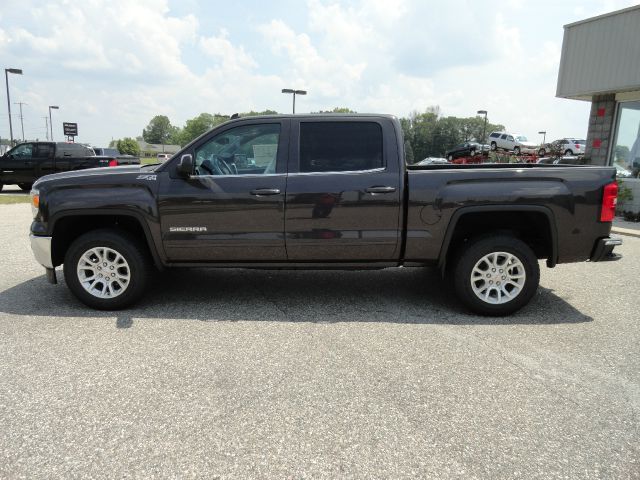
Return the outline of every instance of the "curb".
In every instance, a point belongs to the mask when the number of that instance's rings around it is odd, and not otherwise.
[[[630,229],[618,227],[612,227],[611,232],[616,234],[630,236],[640,238],[640,230]]]

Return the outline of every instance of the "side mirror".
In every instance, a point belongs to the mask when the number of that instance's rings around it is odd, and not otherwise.
[[[193,159],[191,153],[182,155],[177,167],[176,171],[179,176],[184,178],[188,178],[192,175],[193,171]]]

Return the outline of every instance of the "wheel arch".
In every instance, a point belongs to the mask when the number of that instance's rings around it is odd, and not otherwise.
[[[71,243],[81,235],[94,230],[108,228],[125,231],[139,239],[147,248],[157,268],[162,269],[163,265],[147,222],[138,214],[134,212],[125,212],[114,210],[92,211],[90,215],[85,211],[71,211],[52,219],[51,225],[52,245],[52,260],[54,266],[62,264],[66,253]]]
[[[490,233],[510,233],[525,241],[533,241],[533,248],[539,258],[547,258],[546,263],[549,268],[553,268],[557,264],[558,250],[557,228],[553,212],[547,207],[539,205],[491,205],[487,206],[477,206],[463,207],[454,212],[448,225],[438,259],[438,267],[444,273],[450,257],[465,239]],[[530,232],[530,227],[544,226],[543,238],[527,239],[525,234]],[[518,214],[524,214],[523,218],[518,218]],[[487,220],[489,223],[480,223]],[[502,225],[503,221],[508,224]]]

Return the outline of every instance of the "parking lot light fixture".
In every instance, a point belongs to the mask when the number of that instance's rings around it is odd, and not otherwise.
[[[11,105],[10,99],[8,79],[8,75],[9,73],[22,75],[23,73],[22,69],[12,68],[5,68],[5,77],[7,97],[8,113],[9,118],[10,136],[10,142],[13,147],[13,134],[12,130]]]
[[[53,130],[51,114],[51,110],[54,109],[59,109],[59,106],[49,106],[49,124],[51,131],[51,141],[53,141]]]
[[[543,139],[542,144],[545,144],[546,140],[546,133],[548,132],[544,131],[540,131],[537,133],[543,135]]]
[[[481,145],[484,146],[485,142],[486,129],[487,121],[487,113],[489,113],[485,110],[478,110],[477,113],[479,115],[484,115],[484,120],[483,133],[482,138]],[[481,147],[481,151],[482,151],[483,147]]]
[[[306,95],[308,91],[302,90],[286,89],[282,89],[282,93],[289,94],[293,94],[293,114],[295,114],[295,101],[296,95]]]

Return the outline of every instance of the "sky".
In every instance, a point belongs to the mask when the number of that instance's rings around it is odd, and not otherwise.
[[[23,69],[23,75],[9,75],[14,137],[22,136],[17,102],[23,102],[24,137],[45,139],[45,117],[51,104],[61,108],[53,111],[53,139],[63,140],[62,122],[76,122],[80,131],[76,141],[104,147],[113,139],[139,136],[153,115],[166,115],[177,127],[203,112],[228,114],[269,109],[290,114],[292,96],[280,93],[282,88],[305,89],[309,95],[296,98],[297,113],[348,107],[359,112],[395,114],[400,117],[438,105],[444,116],[468,117],[487,109],[489,121],[505,125],[509,130],[539,141],[538,131],[547,130],[547,139],[586,136],[590,103],[555,97],[564,25],[632,5],[633,1],[617,0],[497,0],[493,1],[367,0],[339,1],[311,0],[286,1],[110,0],[53,1],[3,0],[0,10],[0,67]],[[0,137],[9,137],[6,93],[0,95]]]

